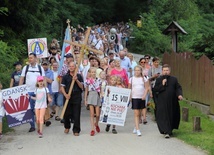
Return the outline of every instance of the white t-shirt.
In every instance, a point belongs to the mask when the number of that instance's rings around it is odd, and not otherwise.
[[[145,89],[145,83],[143,83],[148,81],[146,80],[148,79],[144,78],[144,81],[142,77],[137,77],[133,76],[133,77],[129,79],[129,83],[133,86],[131,86],[132,92],[131,90],[132,98],[137,99],[141,99],[143,96]]]
[[[54,71],[52,70],[54,75],[54,79],[51,85],[52,87],[52,92],[59,92],[59,84],[58,75],[58,71]]]
[[[48,88],[40,88],[42,89],[38,88],[37,88],[35,92],[36,96],[35,109],[47,108],[47,93],[49,93],[49,92]]]
[[[28,92],[34,92],[36,88],[37,77],[40,76],[39,67],[38,69],[38,64],[37,64],[34,66],[29,65],[28,72],[26,74],[26,83],[28,90]],[[25,77],[26,66],[24,66],[24,67],[21,74],[22,77]],[[42,76],[45,76],[45,73],[43,68],[41,65]]]

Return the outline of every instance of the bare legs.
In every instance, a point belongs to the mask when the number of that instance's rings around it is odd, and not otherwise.
[[[35,109],[36,119],[37,126],[39,134],[40,133],[44,132],[43,131],[44,118],[45,114],[46,108],[42,108],[40,109]]]

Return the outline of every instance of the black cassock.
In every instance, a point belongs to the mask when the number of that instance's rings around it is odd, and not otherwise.
[[[172,130],[174,129],[178,129],[180,121],[180,108],[178,100],[178,96],[181,95],[182,95],[182,89],[176,77],[171,76],[167,76],[163,75],[164,76],[160,76],[156,81],[154,88],[154,90],[157,94],[156,114],[156,119],[158,127],[159,130],[161,134],[172,134]],[[162,82],[166,77],[167,81],[165,85],[162,85]]]

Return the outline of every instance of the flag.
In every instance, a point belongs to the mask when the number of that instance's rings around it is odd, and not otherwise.
[[[63,42],[62,52],[61,53],[61,57],[58,70],[58,72],[59,74],[61,70],[64,63],[64,57],[67,53],[71,53],[71,48],[70,44]],[[64,40],[66,40],[70,41],[71,39],[70,33],[70,29],[69,25],[66,29]]]

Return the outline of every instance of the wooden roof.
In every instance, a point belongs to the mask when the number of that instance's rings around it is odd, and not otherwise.
[[[169,25],[162,33],[166,35],[170,33],[170,32],[174,30],[175,31],[179,32],[183,34],[187,34],[187,33],[177,22],[173,21],[169,24]]]

